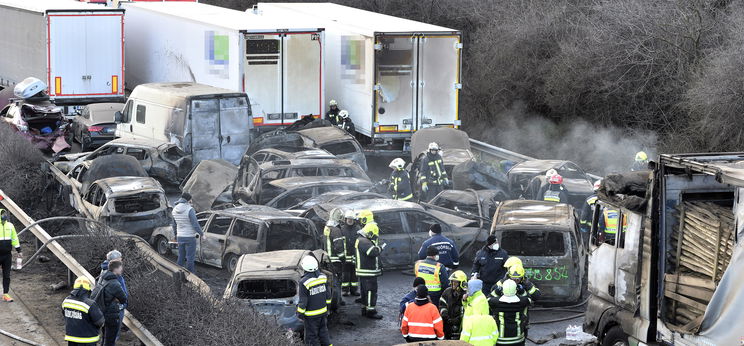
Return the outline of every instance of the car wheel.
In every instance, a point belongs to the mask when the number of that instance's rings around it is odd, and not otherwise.
[[[163,256],[167,255],[170,251],[169,243],[165,236],[157,236],[154,243],[156,252],[162,256]]]
[[[602,341],[602,346],[629,346],[628,340],[628,336],[625,334],[620,326],[613,326],[606,332],[604,337]]]
[[[223,262],[223,268],[227,270],[228,272],[232,273],[236,270],[237,264],[239,258],[237,255],[233,254],[228,254],[225,258]]]

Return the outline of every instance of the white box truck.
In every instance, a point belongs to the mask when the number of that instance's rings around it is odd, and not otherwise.
[[[461,32],[447,28],[394,17],[330,3],[258,3],[257,8],[264,16],[309,21],[312,25],[325,28],[326,40],[326,101],[337,100],[340,108],[348,110],[358,133],[366,137],[373,148],[395,148],[408,150],[408,142],[412,133],[419,129],[434,126],[459,127],[458,98],[461,85],[461,53],[462,49]]]
[[[3,25],[0,43],[2,54],[0,61],[0,87],[11,87],[29,77],[36,77],[47,83],[49,96],[54,103],[67,108],[68,113],[72,111],[71,105],[82,105],[99,102],[124,102],[124,10],[67,0],[0,0],[0,21]]]
[[[292,21],[281,18],[268,18],[258,13],[247,13],[199,3],[183,2],[141,2],[121,4],[126,11],[127,59],[130,67],[127,71],[128,86],[133,87],[139,84],[157,82],[195,82],[247,93],[250,97],[254,124],[262,130],[289,124],[306,115],[321,116],[323,109],[323,29],[304,27],[302,21]]]

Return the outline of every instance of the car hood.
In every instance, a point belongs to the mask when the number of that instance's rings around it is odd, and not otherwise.
[[[238,168],[230,163],[221,159],[213,160],[202,160],[192,171],[189,178],[182,186],[182,192],[188,192],[193,198],[193,207],[198,212],[209,210],[212,206],[217,198],[234,182],[238,172]]]

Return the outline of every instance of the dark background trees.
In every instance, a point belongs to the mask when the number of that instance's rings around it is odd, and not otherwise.
[[[744,105],[744,6],[741,2],[726,0],[488,0],[420,0],[335,0],[341,4],[458,29],[465,33],[461,111],[465,129],[474,137],[530,155],[573,159],[598,170],[622,165],[608,161],[629,161],[636,150],[644,149],[651,152],[730,151],[741,150],[744,139],[744,126],[740,121]],[[252,6],[254,2],[233,0],[205,0],[210,3],[242,10]]]

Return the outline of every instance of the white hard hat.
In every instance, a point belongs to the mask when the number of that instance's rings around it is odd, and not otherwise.
[[[438,150],[440,149],[438,144],[435,142],[430,142],[428,146],[428,150]]]
[[[347,210],[344,215],[344,218],[349,219],[355,219],[357,218],[356,213],[352,210]]]
[[[333,208],[335,209],[331,210],[329,217],[329,221],[333,221],[338,222],[342,220],[344,216],[344,211],[338,208]]]
[[[599,179],[594,182],[593,189],[595,192],[599,190],[601,186],[602,181],[603,180]]]
[[[547,178],[551,178],[550,177],[558,174],[558,173],[555,169],[551,168],[545,173],[545,177]]]
[[[342,110],[339,112],[339,116],[343,118],[347,118],[349,114],[347,110]]]
[[[394,158],[389,165],[390,168],[397,169],[403,169],[403,168],[405,165],[405,161],[401,158]]]
[[[336,100],[330,100],[329,105],[332,106],[337,106],[338,104]]]
[[[300,263],[301,268],[305,271],[308,272],[314,272],[318,270],[318,262],[316,258],[310,255],[306,255],[308,256],[303,257]]]

